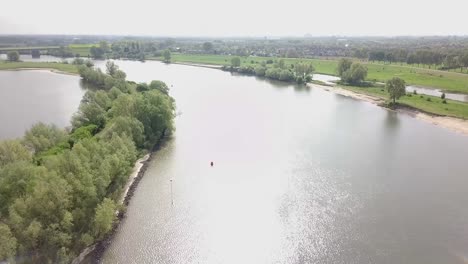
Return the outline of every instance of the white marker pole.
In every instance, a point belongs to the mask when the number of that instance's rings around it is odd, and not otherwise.
[[[172,178],[170,181],[171,187],[170,185],[171,191],[171,203],[173,206],[173,193],[172,182]]]

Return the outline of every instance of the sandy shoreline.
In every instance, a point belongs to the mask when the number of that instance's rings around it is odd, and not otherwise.
[[[468,136],[468,120],[465,120],[453,117],[432,115],[419,111],[415,109],[405,108],[401,108],[394,111],[401,113],[406,114],[410,116],[450,130]],[[358,93],[348,90],[342,88],[338,86],[331,87],[314,84],[309,84],[310,87],[314,87],[323,89],[334,93],[364,101],[372,103],[376,105],[384,102],[384,100],[380,98],[368,95]]]
[[[130,189],[134,182],[136,177],[138,176],[141,169],[150,156],[150,154],[146,154],[145,156],[137,160],[131,174],[130,175],[124,188],[124,193],[123,191],[122,196],[119,201],[119,204],[123,204],[128,195]]]

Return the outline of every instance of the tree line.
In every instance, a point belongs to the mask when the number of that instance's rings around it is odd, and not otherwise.
[[[116,210],[120,208],[118,201],[121,196],[125,184],[137,158],[150,149],[164,135],[172,131],[175,108],[174,101],[168,94],[168,87],[164,82],[154,81],[149,84],[137,84],[125,80],[125,75],[113,62],[108,62],[106,73],[85,65],[80,65],[80,74],[84,81],[94,85],[95,89],[89,89],[85,94],[78,110],[72,118],[72,128],[68,131],[42,123],[37,124],[27,131],[22,139],[0,141],[0,260],[14,260],[16,256],[20,256],[22,261],[37,263],[68,263],[86,247],[103,238],[111,230],[116,219]]]
[[[259,65],[255,65],[254,61],[249,65],[241,65],[241,59],[238,57],[232,57],[230,65],[225,65],[221,68],[227,71],[243,73],[244,74],[255,75],[261,77],[265,77],[270,79],[288,82],[295,82],[299,84],[306,83],[312,81],[312,74],[315,69],[311,63],[302,62],[298,62],[287,65],[286,61],[283,58],[277,61],[269,60],[261,62]]]

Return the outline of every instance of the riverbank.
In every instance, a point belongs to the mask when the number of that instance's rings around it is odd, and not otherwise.
[[[48,70],[59,73],[75,75],[78,75],[78,70],[76,65],[70,64],[51,62],[12,62],[0,61],[0,70]]]
[[[415,108],[402,106],[394,110],[388,109],[390,110],[409,115],[410,116],[450,130],[468,136],[468,121],[460,118],[439,115],[423,112]],[[348,97],[364,101],[380,106],[385,103],[385,99],[380,97],[367,94],[360,93],[351,90],[344,87],[338,86],[333,87],[320,85],[316,84],[307,84],[313,88],[318,88]]]
[[[124,192],[122,193],[121,200],[119,200],[119,206],[124,206],[123,208],[116,212],[118,220],[114,224],[112,230],[101,240],[83,250],[79,256],[73,260],[72,264],[86,263],[87,264],[94,263],[99,264],[105,251],[110,244],[122,220],[126,215],[125,207],[128,206],[131,199],[139,183],[145,174],[148,167],[157,151],[161,149],[166,141],[166,133],[163,133],[156,144],[150,152],[141,158],[137,160],[124,188]]]
[[[119,206],[123,205],[127,205],[131,197],[128,195],[133,195],[133,192],[136,187],[136,185],[139,181],[143,175],[142,169],[145,168],[146,171],[147,162],[150,160],[152,153],[149,153],[144,156],[136,161],[131,173],[124,188],[124,192],[123,192],[118,204]],[[97,242],[83,250],[81,254],[72,261],[72,264],[78,264],[82,262],[88,255],[94,252],[101,242]],[[118,224],[123,217],[125,212],[121,210],[116,212],[117,216],[118,214],[119,221],[115,224],[112,233],[117,228]],[[130,194],[130,189],[132,191]]]
[[[384,82],[393,77],[399,77],[403,79],[410,85],[418,85],[426,87],[437,87],[446,92],[461,93],[468,94],[468,74],[463,74],[452,72],[424,68],[412,67],[407,65],[385,64],[378,64],[365,61],[358,61],[368,67],[368,73],[367,80],[370,81]],[[241,61],[241,66],[246,66],[250,65],[255,66],[263,62],[272,61],[283,59],[286,65],[293,64],[299,62],[310,62],[314,67],[316,73],[331,75],[336,75],[336,71],[338,64],[338,59],[286,58],[249,56],[247,57],[240,57]],[[178,62],[214,65],[230,65],[231,59],[236,56],[224,55],[196,54],[192,54],[172,53],[172,62]],[[151,57],[147,59],[158,60],[162,60],[162,57]]]

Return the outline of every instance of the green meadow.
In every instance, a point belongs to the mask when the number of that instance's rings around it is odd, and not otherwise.
[[[91,47],[96,46],[98,46],[94,44],[73,44],[69,45],[69,47],[72,51],[75,54],[79,54],[81,58],[82,57],[87,57],[91,56],[90,51]]]
[[[408,106],[408,107],[418,109],[424,112],[437,115],[455,117],[464,119],[468,119],[468,103],[465,103],[457,101],[446,99],[446,103],[444,104],[442,99],[439,97],[424,95],[407,94],[396,101],[401,105]],[[361,87],[345,86],[340,86],[341,88],[349,90],[357,93],[364,94],[388,100],[389,96],[388,92],[382,87],[369,87],[365,88]]]
[[[394,77],[399,77],[405,80],[408,84],[438,88],[447,92],[464,93],[468,93],[468,74],[436,70],[432,69],[415,67],[410,67],[406,65],[388,64],[381,64],[365,62],[361,62],[368,68],[368,75],[367,80],[379,82],[383,82]],[[219,65],[230,65],[230,59],[235,56],[221,55],[199,55],[174,53],[172,56],[172,62],[182,62],[206,64]],[[291,64],[300,61],[311,62],[315,68],[315,73],[335,75],[338,62],[338,59],[306,59],[284,58],[286,64]],[[271,60],[276,61],[282,58],[275,58],[250,56],[241,58],[241,65],[258,64],[264,61]],[[149,59],[161,60],[163,58],[157,57],[153,57]]]
[[[68,73],[74,74],[78,74],[78,71],[76,65],[70,64],[59,63],[51,62],[12,62],[0,61],[0,70],[13,70],[18,69],[33,68],[48,69],[52,69]]]

